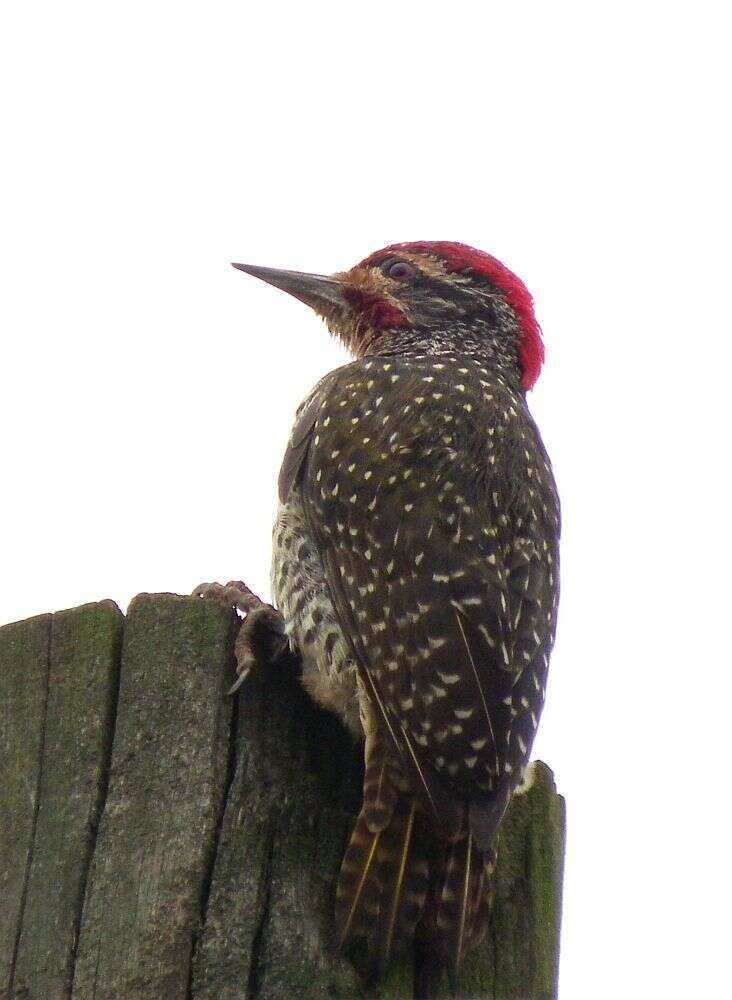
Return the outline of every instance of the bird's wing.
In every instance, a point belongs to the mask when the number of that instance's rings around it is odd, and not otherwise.
[[[485,794],[487,802],[515,784],[526,762],[543,700],[545,664],[554,628],[545,611],[550,571],[540,537],[518,529],[506,514],[508,502],[504,469],[491,479],[470,440],[455,440],[462,432],[470,438],[473,425],[445,420],[445,402],[429,399],[419,375],[397,374],[415,381],[398,413],[385,403],[399,365],[362,363],[342,370],[320,394],[310,416],[300,484],[309,521],[318,541],[336,614],[351,645],[364,686],[413,777],[415,787],[428,807],[443,820],[448,812],[445,800]],[[486,841],[494,820],[485,818]]]
[[[280,502],[284,503],[299,476],[311,442],[319,411],[327,398],[327,389],[334,373],[331,373],[318,383],[297,410],[293,426],[280,470],[278,481],[278,494]]]

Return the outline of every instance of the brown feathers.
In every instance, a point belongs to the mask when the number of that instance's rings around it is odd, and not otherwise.
[[[559,509],[550,466],[511,368],[511,359],[474,349],[444,341],[456,331],[445,326],[436,343],[365,358],[328,375],[302,409],[282,474],[287,491],[279,523],[300,526],[300,535],[279,531],[274,589],[280,606],[288,608],[291,633],[303,656],[305,685],[315,671],[352,711],[358,705],[366,736],[366,771],[363,806],[344,859],[337,892],[336,929],[344,947],[371,976],[377,976],[399,949],[414,941],[420,959],[416,989],[428,992],[440,969],[455,975],[465,955],[485,934],[495,842],[500,822],[527,763],[542,707],[557,610]],[[464,307],[465,277],[457,274],[450,316]]]
[[[426,853],[427,842],[423,835],[424,817],[417,802],[410,794],[389,741],[376,730],[367,739],[367,755],[363,806],[350,840],[343,862],[337,890],[336,909],[336,926],[341,946],[347,950],[360,941],[365,945],[366,958],[359,963],[368,974],[381,974],[400,945],[411,940],[422,911],[427,891],[428,863]]]
[[[392,958],[412,942],[416,934],[438,961],[432,963],[434,975],[440,967],[455,975],[466,952],[484,936],[488,914],[489,886],[488,876],[493,864],[493,853],[480,851],[468,826],[468,811],[463,810],[460,828],[448,842],[437,835],[427,811],[411,791],[400,762],[376,715],[366,714],[364,720],[367,736],[363,805],[344,858],[337,889],[336,926],[340,945],[350,954],[368,978],[381,976]]]

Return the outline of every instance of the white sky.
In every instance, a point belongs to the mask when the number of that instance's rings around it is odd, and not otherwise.
[[[564,505],[563,596],[548,702],[535,753],[549,762],[568,801],[569,826],[561,980],[561,1000],[718,997],[728,988],[730,906],[727,735],[730,697],[729,590],[729,315],[729,40],[720,3],[422,3],[36,2],[25,0],[0,14],[1,198],[0,277],[2,472],[0,623],[109,596],[123,607],[138,590],[189,592],[200,580],[242,578],[266,594],[277,473],[294,408],[312,384],[345,357],[304,305],[228,267],[231,260],[325,272],[344,268],[395,239],[458,239],[492,252],[520,274],[534,293],[547,347],[547,367],[530,402],[554,461]]]

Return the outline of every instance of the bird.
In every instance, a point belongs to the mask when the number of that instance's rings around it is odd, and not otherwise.
[[[395,956],[411,949],[415,967],[414,997],[431,997],[446,974],[454,987],[464,958],[486,936],[500,823],[527,766],[544,701],[559,598],[560,503],[550,461],[526,402],[544,363],[543,337],[527,287],[506,265],[483,251],[450,240],[393,243],[346,271],[328,276],[235,263],[234,267],[296,297],[315,311],[352,354],[353,361],[323,376],[298,409],[278,482],[279,506],[273,533],[272,590],[277,612],[240,586],[250,622],[238,645],[239,684],[253,667],[251,636],[263,620],[300,654],[303,686],[316,702],[336,713],[364,747],[364,799],[338,875],[334,922],[340,945],[372,983],[380,980]]]

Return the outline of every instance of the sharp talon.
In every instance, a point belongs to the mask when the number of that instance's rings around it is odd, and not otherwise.
[[[248,675],[249,671],[239,674],[235,682],[227,692],[228,696],[231,696],[236,693],[241,686]]]
[[[273,662],[283,654],[289,643],[282,616],[270,605],[265,603],[240,581],[230,581],[225,586],[218,583],[201,583],[194,589],[192,596],[213,600],[236,611],[241,619],[235,645],[235,656],[238,676],[228,692],[230,696],[236,693],[254,668],[264,661]],[[270,637],[268,645],[261,647],[259,641],[268,632]]]

